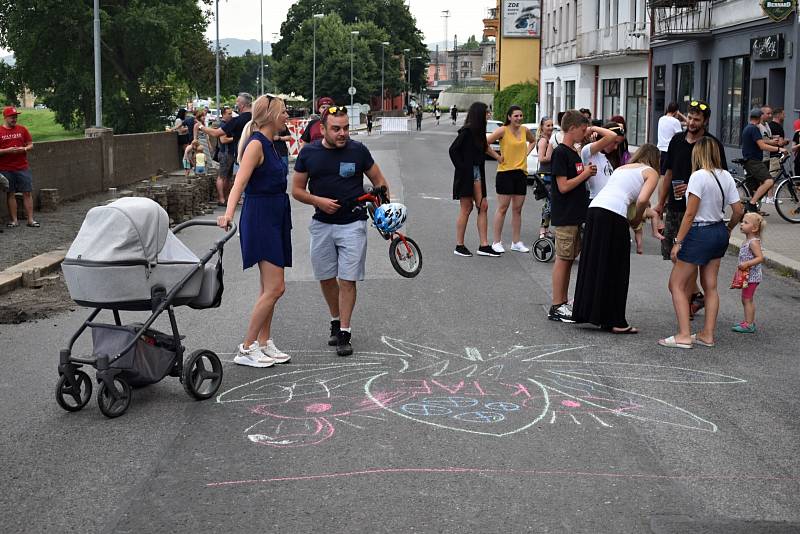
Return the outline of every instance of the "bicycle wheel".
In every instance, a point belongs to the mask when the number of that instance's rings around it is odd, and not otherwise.
[[[417,244],[409,237],[405,237],[405,242],[398,236],[391,241],[389,249],[390,262],[397,273],[406,278],[412,278],[418,275],[422,267],[422,257],[421,250]]]
[[[748,202],[751,197],[751,192],[749,188],[743,179],[735,179],[736,184],[736,188],[740,198],[741,204],[744,206]],[[724,221],[727,222],[731,219],[732,213],[732,205],[726,205],[724,211]]]
[[[791,223],[800,223],[800,177],[793,177],[784,180],[778,186],[775,193],[775,209],[782,218]]]

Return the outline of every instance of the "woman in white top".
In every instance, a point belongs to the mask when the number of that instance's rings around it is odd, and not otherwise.
[[[625,139],[624,130],[618,123],[607,123],[603,128],[594,126],[587,128],[584,144],[580,151],[581,159],[584,165],[594,164],[597,168],[597,173],[586,181],[589,192],[589,198],[593,200],[608,181],[614,170],[612,163],[608,159],[607,154],[616,151],[619,145]],[[590,142],[595,137],[596,141]]]
[[[726,252],[731,231],[742,218],[743,208],[733,179],[727,170],[721,169],[719,150],[715,141],[708,136],[698,140],[692,152],[692,172],[686,189],[687,207],[671,252],[671,257],[674,264],[669,282],[669,286],[678,323],[678,333],[658,341],[660,345],[672,348],[692,349],[693,343],[710,347],[714,345],[714,333],[719,305],[719,296],[717,290],[717,279],[721,259]],[[690,325],[688,284],[700,266],[700,279],[705,295],[705,322],[702,330],[696,334],[691,334]],[[733,214],[727,226],[723,223],[724,210],[726,205],[731,205]]]
[[[639,225],[659,180],[659,151],[654,144],[644,144],[631,158],[630,163],[615,170],[607,183],[590,204],[587,215],[576,286],[572,318],[576,323],[591,323],[616,334],[635,334],[639,331],[627,323],[626,316],[626,304],[629,284],[631,243],[630,238],[630,228]],[[633,219],[629,221],[627,217],[629,205],[636,203],[636,210]]]

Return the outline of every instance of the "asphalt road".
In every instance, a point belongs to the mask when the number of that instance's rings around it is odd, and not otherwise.
[[[242,368],[230,362],[243,333],[258,285],[254,271],[242,272],[237,241],[226,248],[226,292],[222,308],[202,311],[178,308],[178,318],[189,351],[207,346],[224,358],[225,379],[217,397],[203,402],[191,401],[175,378],[135,391],[132,406],[124,416],[110,421],[101,415],[94,400],[81,412],[67,414],[56,405],[53,394],[58,352],[88,313],[81,309],[38,322],[0,328],[4,370],[0,376],[0,515],[3,532],[269,532],[800,532],[800,440],[796,319],[800,296],[798,284],[768,272],[757,294],[759,334],[745,337],[728,331],[742,312],[736,291],[723,290],[717,348],[680,351],[657,347],[656,339],[673,333],[674,319],[666,283],[671,263],[661,261],[655,241],[648,240],[645,255],[633,258],[628,317],[643,331],[637,336],[614,336],[585,327],[547,321],[551,264],[535,263],[529,255],[510,252],[499,258],[453,256],[456,202],[451,201],[452,169],[446,152],[456,128],[426,121],[421,134],[362,137],[388,176],[395,196],[410,208],[407,231],[424,249],[424,268],[418,279],[406,280],[392,272],[385,243],[372,231],[366,281],[360,284],[353,334],[354,356],[339,359],[327,345],[328,316],[307,260],[309,208],[294,206],[295,267],[287,271],[287,291],[275,314],[274,341],[293,355],[292,363],[268,369]],[[524,240],[530,243],[538,228],[539,205],[530,198],[524,216]],[[187,233],[185,241],[198,251],[217,236],[212,228]],[[722,265],[721,286],[731,278],[736,260],[728,256]],[[478,240],[471,220],[466,244],[474,249]]]

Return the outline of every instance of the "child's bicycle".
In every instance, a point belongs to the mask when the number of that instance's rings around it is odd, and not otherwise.
[[[422,266],[422,257],[421,250],[415,241],[398,231],[404,223],[406,218],[405,209],[402,205],[390,204],[385,187],[372,188],[367,186],[365,194],[355,199],[353,211],[366,210],[374,227],[384,239],[390,241],[389,252],[390,262],[397,273],[406,278],[413,278],[420,273]]]
[[[555,244],[553,236],[547,231],[543,236],[541,236],[534,241],[531,246],[531,254],[534,260],[544,263],[551,261],[555,254]],[[548,198],[548,191],[540,173],[528,176],[533,182],[533,195],[536,200],[542,200]]]

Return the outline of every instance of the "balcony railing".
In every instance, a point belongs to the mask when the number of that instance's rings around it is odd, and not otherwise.
[[[492,75],[497,73],[497,62],[487,62],[482,64],[481,75]]]
[[[663,40],[678,39],[696,39],[711,36],[712,10],[713,2],[709,0],[650,0],[649,4],[652,10],[654,28],[653,39]]]
[[[639,22],[627,22],[611,27],[596,29],[577,35],[577,60],[583,60],[614,56],[647,54],[649,47],[649,28],[647,23]]]

